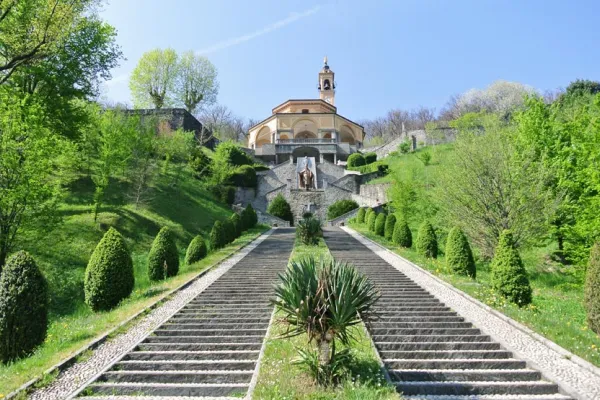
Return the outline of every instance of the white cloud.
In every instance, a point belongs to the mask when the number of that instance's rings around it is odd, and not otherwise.
[[[217,43],[204,49],[198,51],[199,54],[206,54],[214,52],[240,44],[277,30],[282,28],[300,19],[308,17],[318,12],[323,6],[318,5],[306,11],[297,13],[297,12],[292,13],[286,18],[266,26],[263,28],[251,33]]]

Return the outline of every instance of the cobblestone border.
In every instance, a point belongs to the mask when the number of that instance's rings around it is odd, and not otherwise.
[[[436,296],[440,300],[478,328],[511,351],[519,358],[526,361],[529,366],[541,372],[546,379],[557,383],[563,393],[578,399],[587,400],[600,399],[600,369],[526,327],[518,322],[495,310],[449,284],[432,274],[381,245],[363,236],[351,228],[340,227],[390,264]]]
[[[107,359],[106,354],[121,351],[132,346],[127,346],[128,341],[137,340],[136,344],[156,328],[151,328],[157,319],[166,320],[179,309],[219,277],[272,234],[273,228],[262,233],[257,234],[252,241],[226,255],[224,259],[208,267],[177,287],[169,291],[154,302],[76,351],[74,354],[45,371],[41,377],[34,378],[6,396],[6,400],[15,398],[19,395],[27,392],[46,375],[59,371],[57,378],[47,386],[36,390],[29,394],[28,399],[64,399],[78,388],[88,375],[96,375],[99,369],[104,370],[105,364],[113,358]],[[126,331],[109,340],[114,333],[136,320],[141,319]],[[84,361],[78,362],[78,358],[88,350],[93,350],[93,355]],[[149,329],[140,340],[138,334],[131,334],[142,329]],[[170,313],[172,308],[180,303],[184,299],[185,303]],[[144,318],[140,318],[149,311],[153,311]]]

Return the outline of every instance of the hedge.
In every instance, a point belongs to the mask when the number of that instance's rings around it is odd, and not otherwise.
[[[148,275],[151,281],[156,281],[165,279],[177,275],[179,268],[179,256],[174,237],[172,231],[167,227],[162,227],[153,242],[148,258]]]
[[[344,199],[346,200],[340,200],[333,203],[328,207],[327,213],[327,217],[329,220],[334,219],[351,211],[359,207],[357,202],[353,200]]]
[[[384,235],[385,239],[391,241],[393,236],[394,229],[396,222],[396,218],[394,214],[391,214],[387,216],[385,223],[384,231]]]
[[[209,237],[210,245],[211,250],[214,251],[223,248],[227,243],[226,241],[227,239],[225,230],[221,221],[215,221]]]
[[[227,182],[231,185],[240,187],[255,188],[257,185],[257,179],[256,170],[252,166],[248,165],[243,165],[236,168],[229,178]]]
[[[386,216],[382,211],[377,217],[375,223],[375,227],[374,231],[377,235],[382,236],[384,236],[384,232],[386,220]]]
[[[596,243],[592,248],[590,252],[590,256],[588,266],[586,273],[585,290],[585,297],[584,302],[587,314],[587,320],[589,328],[600,335],[600,243]]]
[[[204,258],[207,254],[207,249],[205,241],[201,235],[198,235],[193,238],[188,247],[186,253],[185,260],[185,264],[188,265],[192,264]]]
[[[357,211],[357,216],[356,218],[357,222],[362,224],[365,221],[366,209],[363,207],[359,209],[358,213]]]
[[[470,245],[465,235],[461,229],[457,227],[450,230],[447,240],[445,249],[446,259],[446,264],[452,271],[460,275],[465,275],[475,279],[476,275],[476,267]]]
[[[243,230],[247,230],[252,228],[257,224],[258,220],[257,215],[251,204],[248,204],[244,210],[242,211],[241,215]]]
[[[233,224],[235,232],[235,238],[237,238],[241,236],[242,232],[242,223],[240,215],[236,213],[234,213],[230,218]]]
[[[513,237],[510,231],[505,230],[501,235],[499,242],[496,248],[494,257],[491,263],[492,279],[492,286],[496,290],[504,297],[521,307],[530,304],[532,300],[532,291],[526,271],[518,251],[515,247]]]
[[[47,333],[48,317],[48,286],[44,277],[38,268],[33,258],[26,251],[20,251],[9,258],[4,267],[0,279],[0,361],[6,363],[29,354],[44,341]]]
[[[222,222],[223,226],[223,230],[225,235],[225,243],[227,244],[232,243],[235,239],[235,227],[230,218],[226,219]]]
[[[364,153],[365,165],[366,165],[374,163],[376,160],[377,162],[377,154],[374,152],[370,152],[365,154]]]
[[[105,311],[113,308],[130,295],[134,287],[135,280],[134,275],[133,262],[124,239],[118,231],[111,227],[105,234],[96,247],[90,258],[85,272],[84,285],[85,302],[94,311]]]
[[[412,247],[412,233],[409,226],[407,222],[404,218],[400,218],[396,223],[394,227],[394,230],[392,238],[392,242],[397,245],[403,247],[408,248]]]
[[[419,254],[428,258],[437,258],[438,252],[438,246],[437,239],[434,228],[429,221],[424,221],[419,230],[417,239],[416,244],[416,249]]]
[[[376,221],[377,217],[377,212],[374,211],[369,214],[367,225],[368,229],[372,232],[376,231],[375,230]]]
[[[208,187],[209,189],[216,199],[221,202],[230,205],[235,201],[235,191],[236,191],[235,187],[228,185],[216,185]]]
[[[286,221],[289,221],[291,226],[293,223],[293,216],[290,205],[280,192],[269,204],[267,210],[268,213],[272,215],[282,219]]]
[[[353,168],[354,167],[358,167],[362,166],[366,164],[364,156],[360,153],[353,153],[348,157],[347,162],[347,167]]]

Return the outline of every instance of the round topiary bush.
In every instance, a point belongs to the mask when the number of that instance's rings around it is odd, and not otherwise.
[[[425,221],[421,226],[419,230],[417,239],[416,244],[416,249],[419,254],[428,258],[437,258],[438,250],[438,246],[437,239],[434,228],[429,221]]]
[[[105,234],[92,253],[85,272],[84,284],[85,302],[94,311],[105,311],[114,308],[122,300],[130,295],[134,286],[134,272],[132,259],[122,236],[117,230],[111,227]]]
[[[5,363],[27,355],[43,342],[46,336],[48,320],[48,288],[45,278],[39,270],[33,258],[26,252],[20,251],[8,259],[3,269],[0,281],[0,361]]]
[[[513,238],[511,232],[506,230],[501,234],[499,242],[496,248],[494,257],[491,263],[492,279],[493,288],[499,292],[504,297],[521,307],[530,304],[532,300],[532,292],[525,268],[522,262],[520,255],[515,247]]]
[[[365,154],[364,153],[365,165],[366,165],[370,164],[376,161],[377,161],[377,154],[374,152],[370,152]]]
[[[586,310],[588,324],[591,330],[600,335],[600,243],[596,243],[591,249],[588,267],[586,272],[585,291],[585,298],[584,302]]]
[[[360,153],[353,153],[348,157],[347,162],[347,167],[351,168],[355,167],[359,167],[365,165],[365,160],[364,156]]]
[[[293,223],[293,216],[290,205],[283,196],[282,194],[278,194],[269,204],[267,210],[268,213],[274,216],[282,219],[289,222],[291,226]]]
[[[358,210],[356,219],[357,223],[364,223],[366,211],[364,207],[363,207]]]
[[[375,228],[374,232],[378,235],[380,236],[384,236],[385,225],[386,221],[386,217],[384,213],[380,213],[377,217],[375,223]]]
[[[204,258],[207,254],[207,249],[205,241],[201,235],[198,235],[193,238],[188,247],[186,252],[185,261],[186,265],[190,265]]]
[[[387,216],[384,229],[384,235],[385,239],[391,241],[393,235],[394,229],[396,222],[396,218],[394,214],[391,214]]]
[[[209,241],[211,250],[217,250],[223,248],[226,244],[226,234],[223,225],[220,221],[215,221],[212,229],[210,233]]]
[[[236,213],[234,213],[231,217],[230,219],[233,224],[235,232],[235,238],[237,238],[241,236],[242,232],[242,223],[240,215]]]
[[[471,248],[467,239],[463,232],[460,228],[456,227],[449,232],[446,244],[445,252],[447,265],[451,270],[460,275],[465,275],[475,279],[476,275],[476,267]]]
[[[408,248],[412,247],[412,233],[407,222],[403,217],[396,222],[392,237],[392,242],[397,245],[403,247]]]
[[[226,244],[232,243],[235,239],[235,227],[231,219],[226,219],[222,222],[224,231]]]
[[[368,226],[369,231],[374,232],[375,230],[376,221],[377,217],[377,212],[373,211],[369,214],[369,215],[367,223],[367,228]]]
[[[148,258],[148,275],[151,281],[156,281],[165,279],[177,275],[179,268],[179,256],[173,233],[168,227],[162,227],[153,242]]]
[[[329,220],[334,219],[347,213],[359,207],[357,203],[353,200],[344,199],[346,200],[340,200],[333,203],[328,207],[327,213],[327,217]]]

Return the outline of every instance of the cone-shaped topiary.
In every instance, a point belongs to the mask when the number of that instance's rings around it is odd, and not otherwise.
[[[226,244],[232,243],[235,239],[235,228],[233,223],[230,218],[223,220],[223,228],[225,235]]]
[[[386,220],[386,216],[384,213],[380,213],[377,217],[375,221],[375,228],[374,232],[378,235],[380,236],[384,236],[384,232]]]
[[[293,214],[290,205],[284,197],[279,193],[269,204],[267,210],[268,213],[274,216],[282,219],[291,223],[292,225],[293,221]]]
[[[224,230],[223,224],[219,221],[216,220],[210,233],[210,246],[211,250],[218,250],[226,245],[226,234]]]
[[[134,272],[132,259],[122,236],[117,230],[111,227],[98,244],[91,256],[86,269],[84,283],[85,301],[93,311],[105,311],[114,308],[122,300],[130,295],[134,286]]]
[[[248,204],[241,214],[243,229],[246,230],[253,228],[256,224],[258,219],[256,213],[251,204]]]
[[[373,211],[369,215],[367,223],[367,228],[368,226],[369,231],[374,232],[375,230],[375,226],[377,217],[377,213]]]
[[[356,219],[357,223],[364,223],[366,211],[364,207],[362,209],[361,207],[357,213],[357,215]]]
[[[404,218],[400,218],[396,223],[394,227],[394,230],[392,238],[393,243],[402,247],[409,248],[412,246],[412,233],[410,229],[408,224]]]
[[[492,279],[492,285],[501,295],[519,306],[523,306],[531,303],[532,299],[532,292],[525,268],[518,252],[514,245],[512,234],[505,230],[501,235],[498,244],[496,248],[494,257],[491,263]]]
[[[445,252],[447,265],[451,270],[460,275],[466,275],[472,278],[476,278],[476,267],[471,248],[467,239],[463,232],[460,228],[456,227],[449,232],[446,244]]]
[[[156,281],[165,279],[177,275],[179,268],[179,256],[174,237],[172,231],[167,227],[162,227],[153,242],[148,258],[148,275],[151,281]]]
[[[585,300],[584,300],[587,316],[587,321],[590,329],[600,335],[600,243],[596,243],[591,249],[588,267],[586,272],[585,291]]]
[[[240,215],[236,213],[234,213],[231,217],[231,222],[233,223],[235,234],[235,238],[237,238],[241,236],[242,232],[242,224]]]
[[[190,243],[187,249],[185,259],[185,264],[189,265],[202,259],[207,255],[207,249],[205,241],[201,235],[196,235]]]
[[[37,266],[33,258],[27,252],[21,251],[8,258],[0,279],[0,362],[8,362],[28,354],[44,341],[47,331],[48,315],[48,289],[46,281]]]
[[[417,239],[416,244],[416,249],[419,254],[428,258],[437,258],[438,250],[438,246],[437,239],[434,228],[429,221],[425,221],[421,226],[419,230]]]
[[[394,214],[391,214],[387,216],[384,229],[384,235],[385,239],[391,241],[393,235],[394,229],[396,222],[396,218]]]

